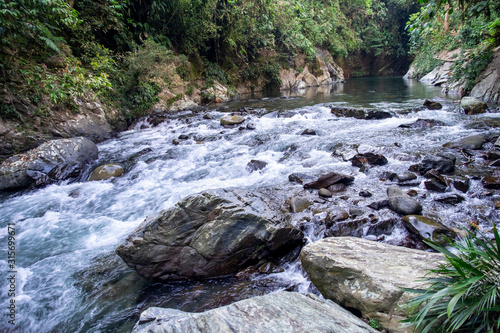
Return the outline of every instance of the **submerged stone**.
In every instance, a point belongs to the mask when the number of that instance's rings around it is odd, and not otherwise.
[[[88,180],[89,181],[96,181],[105,180],[116,177],[120,177],[124,173],[124,169],[121,165],[115,164],[106,164],[98,167],[92,172]]]
[[[447,239],[453,240],[457,236],[455,232],[450,229],[439,222],[431,218],[420,215],[408,215],[403,217],[403,223],[407,229],[417,235],[421,238],[425,240],[429,240],[435,242],[439,244],[444,244],[448,243]]]

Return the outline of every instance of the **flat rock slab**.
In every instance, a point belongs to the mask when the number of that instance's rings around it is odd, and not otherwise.
[[[189,313],[174,309],[156,308],[149,308],[141,314],[140,319],[132,331],[134,333],[233,333],[237,332],[246,333],[259,333],[263,332],[270,333],[301,333],[305,332],[314,333],[332,332],[337,333],[361,333],[376,332],[375,330],[349,312],[332,302],[322,300],[313,295],[303,295],[298,293],[281,291],[262,296],[255,297],[234,303],[230,305],[200,313]]]
[[[422,288],[422,282],[416,281],[424,277],[429,268],[435,268],[438,262],[445,258],[441,254],[433,253],[385,244],[354,237],[330,237],[307,245],[303,248],[300,256],[302,264],[312,282],[325,298],[330,299],[343,306],[359,310],[365,318],[374,319],[380,322],[382,326],[392,332],[412,332],[410,327],[401,327],[399,320],[404,318],[406,311],[399,308],[408,301],[411,296],[400,288]]]

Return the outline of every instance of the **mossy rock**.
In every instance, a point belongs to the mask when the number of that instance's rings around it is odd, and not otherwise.
[[[123,167],[117,164],[106,164],[98,167],[93,171],[88,180],[89,181],[95,181],[106,180],[115,177],[120,177],[124,172],[124,171]]]

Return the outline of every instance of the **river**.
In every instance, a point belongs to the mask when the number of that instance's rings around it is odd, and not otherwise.
[[[355,181],[346,195],[351,196],[364,189],[374,194],[370,202],[344,198],[339,204],[347,209],[353,205],[364,206],[377,198],[385,199],[385,187],[380,185],[379,173],[386,170],[403,173],[422,156],[440,150],[444,143],[456,141],[466,136],[493,131],[500,121],[497,113],[469,116],[460,113],[453,97],[442,95],[439,88],[395,77],[351,79],[342,84],[264,98],[248,98],[212,106],[206,111],[181,111],[156,127],[144,121],[115,138],[99,144],[99,158],[93,166],[105,163],[118,163],[126,167],[124,176],[109,181],[60,183],[35,190],[0,194],[0,246],[4,255],[0,259],[0,267],[5,277],[10,269],[7,261],[8,223],[15,223],[16,243],[16,332],[130,332],[141,311],[150,306],[171,307],[188,311],[201,311],[280,289],[293,289],[301,292],[314,291],[297,262],[283,266],[284,272],[249,279],[231,279],[163,284],[144,281],[114,254],[115,247],[148,216],[170,207],[185,196],[208,189],[236,187],[254,189],[272,186],[297,191],[302,185],[289,183],[288,175],[295,172],[320,174],[331,171],[355,176]],[[480,181],[473,179],[466,201],[456,206],[435,204],[431,194],[422,199],[424,210],[442,219],[450,226],[459,227],[473,220],[486,227],[499,218],[490,198],[483,197]],[[395,117],[378,120],[365,120],[337,117],[331,113],[331,106],[377,109],[394,113]],[[342,158],[355,151],[381,153],[390,163],[363,172]],[[242,108],[248,108],[244,125],[251,123],[256,129],[222,128],[219,118]],[[0,331],[15,331],[7,321],[9,282],[2,278]],[[405,129],[397,126],[414,122],[419,118],[440,120],[447,125],[424,129]],[[268,162],[262,171],[252,173],[245,168],[250,159]],[[428,110],[421,108],[425,99],[432,99],[444,105],[442,110]],[[323,237],[324,232],[313,227],[307,236],[309,241]],[[395,244],[407,231],[400,230],[384,239]],[[305,213],[313,224],[325,216]],[[181,135],[189,137],[177,145],[172,142]],[[317,135],[300,135],[306,129],[314,130]],[[378,215],[396,216],[389,210]]]

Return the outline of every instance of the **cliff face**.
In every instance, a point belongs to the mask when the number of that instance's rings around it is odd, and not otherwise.
[[[462,61],[462,66],[466,66],[468,62],[460,58],[460,49],[456,49],[451,51],[444,51],[433,58],[442,62],[431,71],[422,77],[418,77],[418,71],[413,63],[404,77],[408,79],[418,79],[423,82],[442,87],[444,93],[461,97],[468,95],[475,97],[487,103],[500,103],[500,47],[493,49],[493,56],[491,61],[485,70],[480,75],[475,82],[477,82],[470,91],[470,94],[466,89],[467,83],[465,77],[453,77],[456,73],[456,69],[454,69],[455,62]]]
[[[488,66],[483,72],[479,78],[478,82],[471,91],[470,95],[486,102],[493,103],[500,103],[500,46],[494,50],[494,54],[493,59]]]

